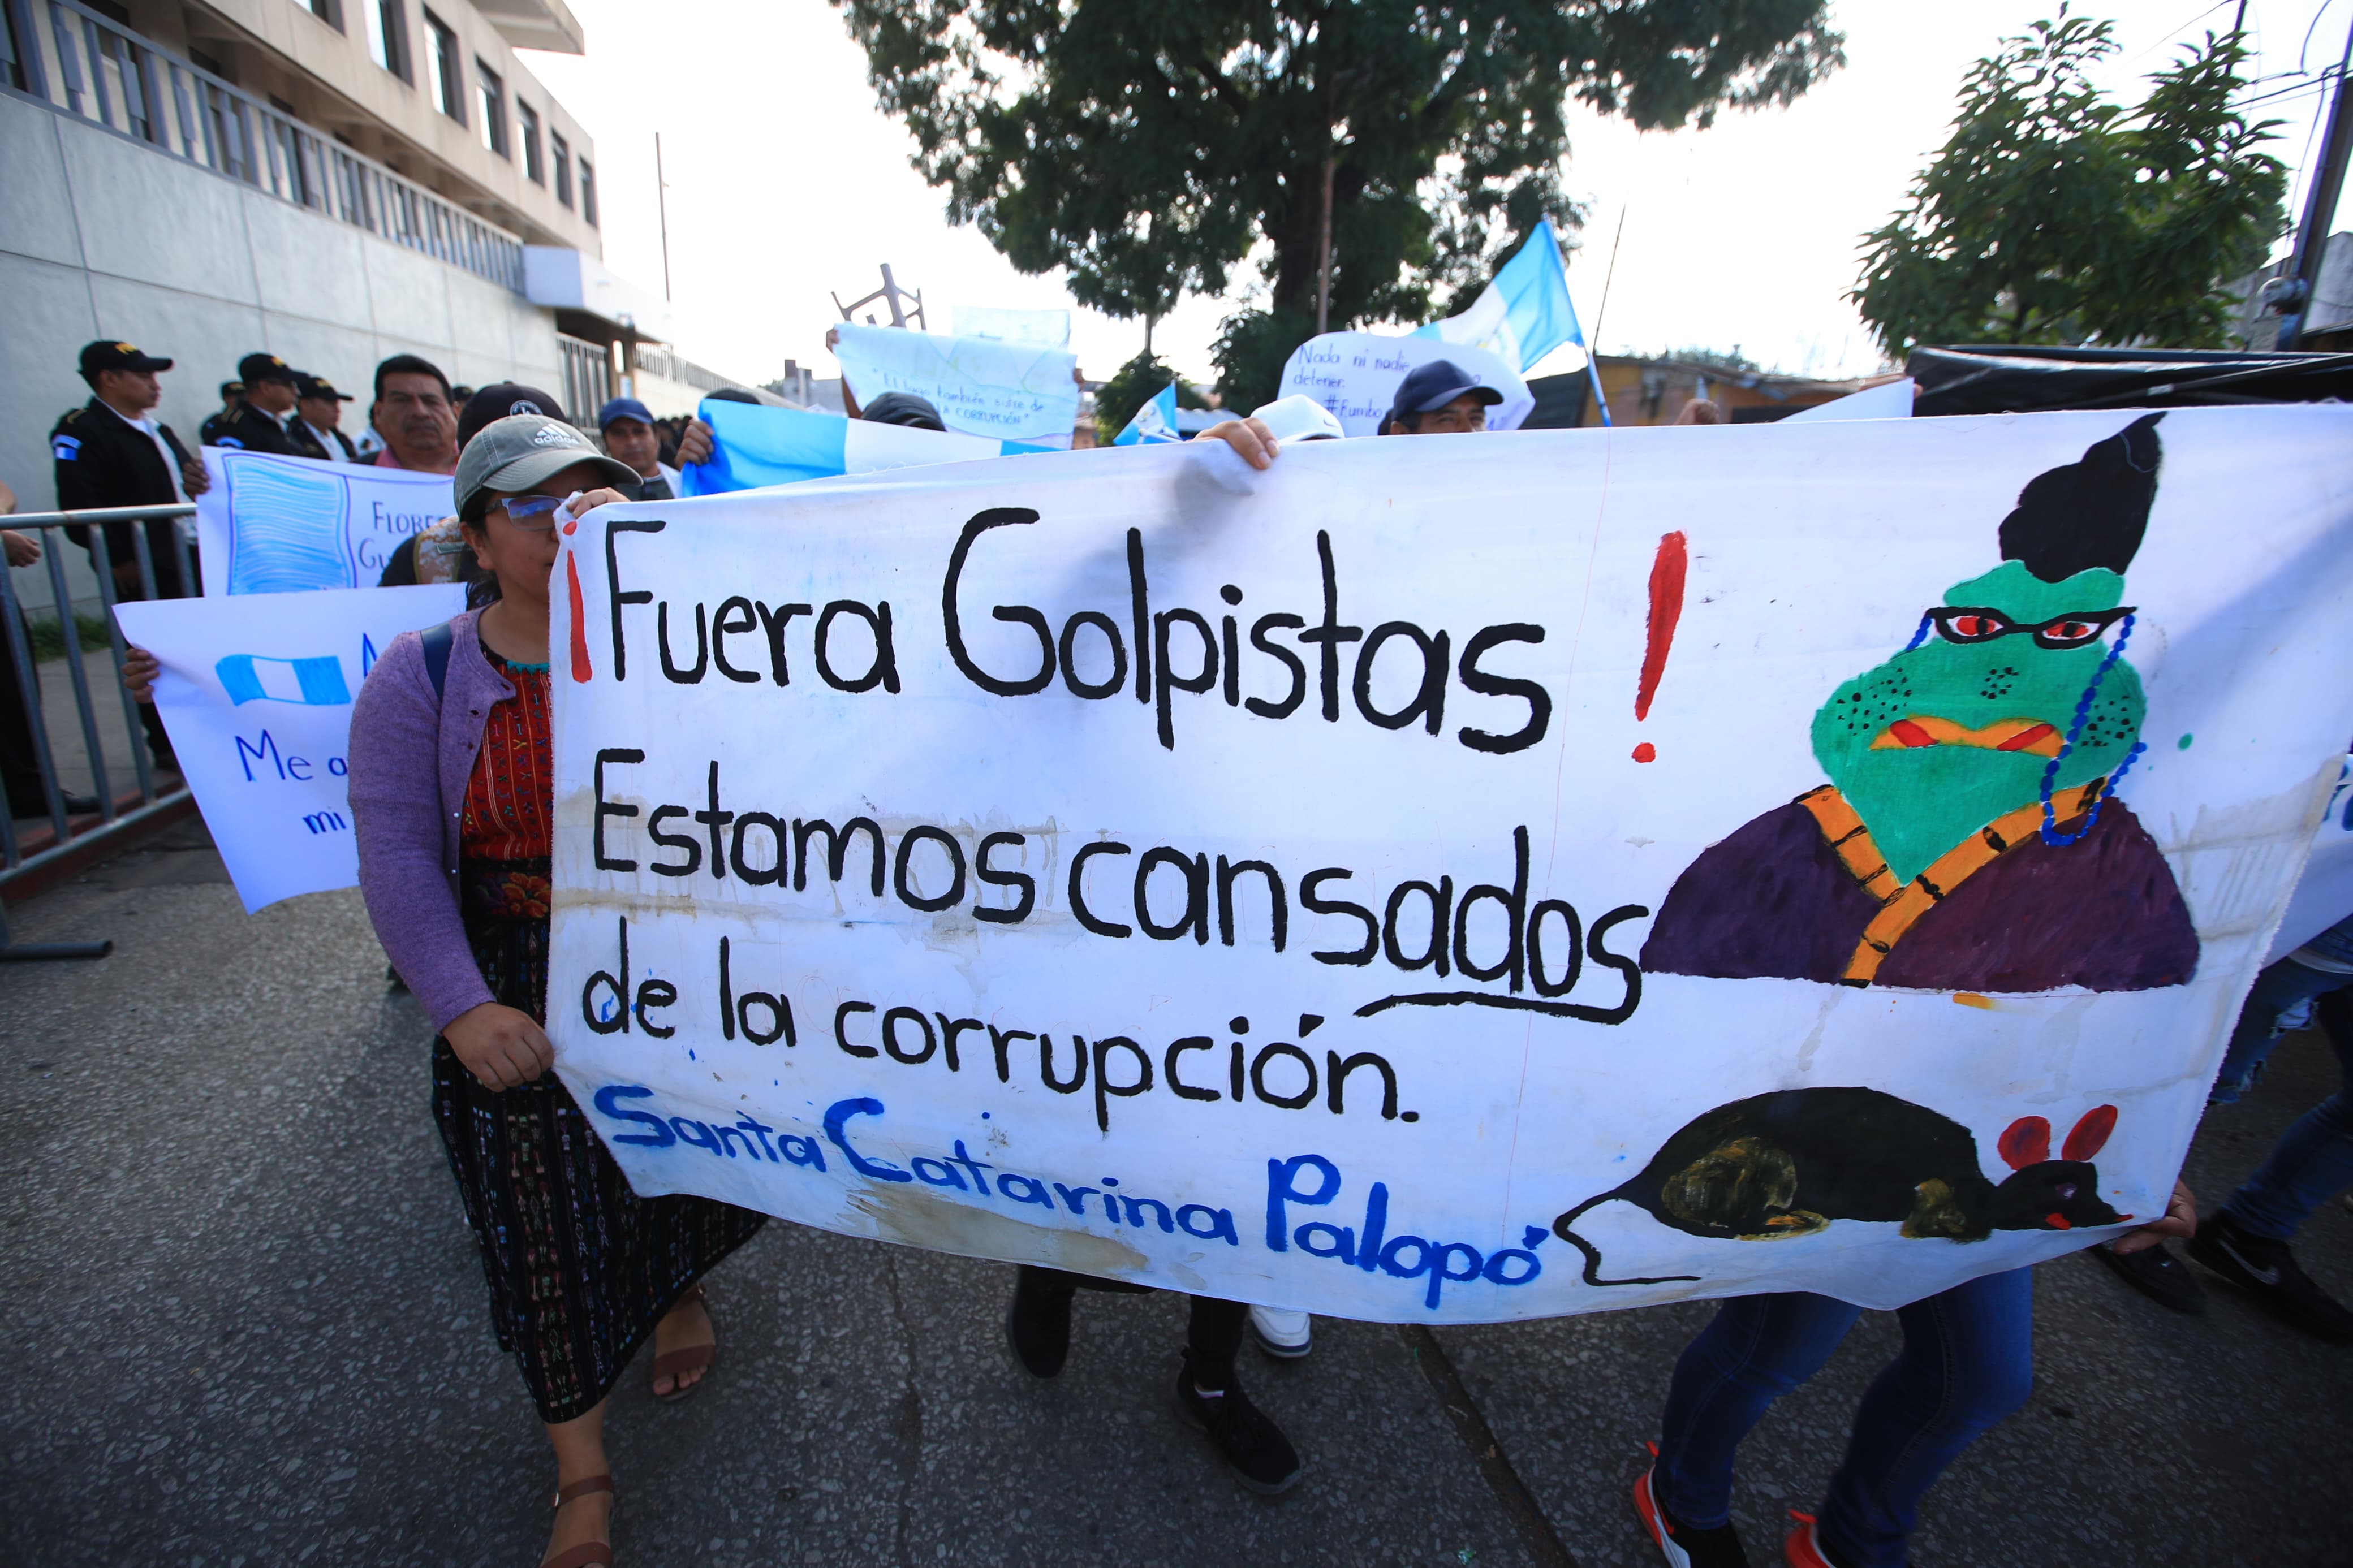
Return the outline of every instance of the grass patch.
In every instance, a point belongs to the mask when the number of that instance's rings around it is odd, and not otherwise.
[[[26,616],[30,644],[37,662],[45,662],[64,658],[66,647],[62,626],[55,615]],[[109,622],[100,614],[82,612],[75,616],[77,632],[84,655],[110,647]]]

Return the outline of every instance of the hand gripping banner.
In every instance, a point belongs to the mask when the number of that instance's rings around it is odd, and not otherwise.
[[[1209,443],[938,467],[754,495],[605,509],[566,531],[554,598],[559,828],[549,1019],[562,1075],[641,1194],[694,1191],[849,1234],[1374,1321],[1490,1321],[1792,1288],[1882,1307],[2085,1246],[2162,1210],[2232,1021],[2279,922],[2352,733],[2353,410],[2316,406],[1410,437],[1309,444],[1257,475]]]

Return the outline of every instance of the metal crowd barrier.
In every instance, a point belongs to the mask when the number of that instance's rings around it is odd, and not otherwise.
[[[179,584],[191,592],[197,586],[195,558],[176,521],[195,515],[193,504],[0,515],[0,529],[38,536],[74,699],[80,738],[97,803],[96,812],[69,813],[44,712],[40,678],[13,570],[0,570],[0,627],[13,668],[16,700],[22,705],[42,788],[47,823],[37,814],[19,823],[11,810],[0,814],[0,962],[104,956],[112,942],[10,943],[4,899],[10,886],[72,857],[85,856],[142,831],[160,816],[183,810],[189,799],[185,783],[175,778],[168,788],[158,787],[159,767],[148,746],[137,703],[121,683],[127,648],[112,614],[118,596],[100,524],[131,522],[142,597],[157,596],[157,579],[145,521],[172,520]],[[87,525],[96,550],[92,566],[113,657],[113,698],[91,689],[62,552],[75,546],[63,531]],[[99,722],[100,703],[121,701],[132,779],[117,789],[119,762],[111,768]]]

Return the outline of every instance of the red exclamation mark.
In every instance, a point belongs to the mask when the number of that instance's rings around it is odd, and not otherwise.
[[[569,608],[570,651],[572,678],[577,683],[586,683],[593,679],[593,668],[590,662],[583,627],[584,607],[583,594],[576,569],[576,555],[567,548],[565,556]]]
[[[1640,673],[1634,710],[1638,722],[1646,719],[1664,668],[1683,605],[1688,563],[1685,535],[1679,531],[1664,533],[1660,542],[1649,581],[1650,607],[1645,652]],[[1655,748],[1646,741],[1633,748],[1632,760],[1646,763],[1656,759]]]

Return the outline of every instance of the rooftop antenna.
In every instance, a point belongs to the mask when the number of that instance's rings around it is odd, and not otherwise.
[[[913,322],[917,330],[928,330],[921,290],[908,291],[897,285],[890,264],[881,264],[881,288],[858,300],[846,303],[839,300],[838,293],[831,296],[844,321],[853,321],[857,310],[878,300],[884,300],[890,311],[892,327],[904,329]],[[902,302],[913,300],[911,308]]]

